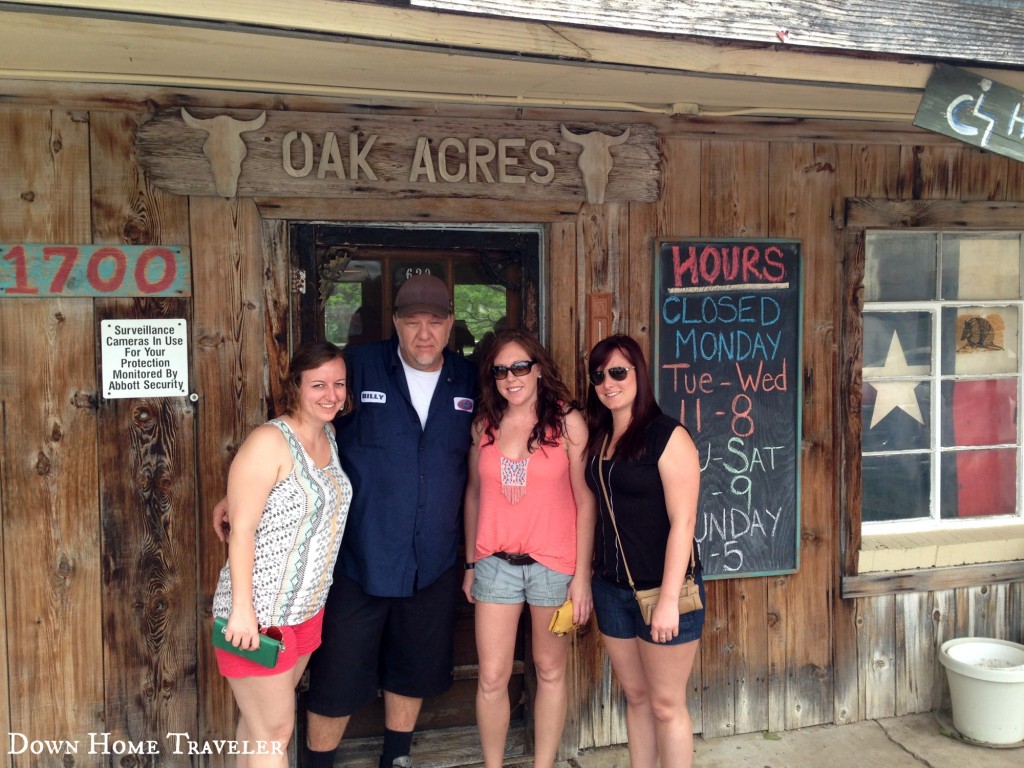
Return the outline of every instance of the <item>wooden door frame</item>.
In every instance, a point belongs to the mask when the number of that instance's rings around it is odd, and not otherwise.
[[[414,200],[258,198],[254,201],[263,223],[264,262],[278,266],[267,270],[283,282],[267,293],[267,338],[269,382],[279,381],[286,365],[290,347],[297,334],[298,319],[289,306],[299,276],[292,261],[288,232],[290,223],[400,224],[404,222],[443,225],[448,224],[508,226],[531,225],[542,227],[540,280],[546,285],[546,301],[542,304],[540,322],[547,330],[547,347],[568,382],[582,379],[582,352],[586,270],[579,268],[585,257],[578,249],[577,222],[581,204],[567,203],[521,203],[502,201],[433,198]],[[569,706],[558,759],[578,756],[580,745],[581,710],[588,705],[590,690],[581,690],[580,682],[588,678],[577,671],[598,651],[596,632],[573,638],[567,673]],[[311,280],[307,277],[305,291],[316,291]],[[271,401],[276,397],[271,383]],[[564,265],[559,271],[551,265]]]

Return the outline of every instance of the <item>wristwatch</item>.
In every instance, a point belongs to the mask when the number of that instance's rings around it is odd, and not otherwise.
[[[465,570],[473,570],[475,567],[475,562],[466,562],[464,565]]]

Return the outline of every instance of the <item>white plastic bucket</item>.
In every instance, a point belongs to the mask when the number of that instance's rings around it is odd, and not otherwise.
[[[997,639],[968,637],[949,640],[943,643],[940,649],[939,660],[946,669],[951,695],[953,722],[955,728],[965,738],[982,744],[1009,745],[1024,741],[1024,645]]]

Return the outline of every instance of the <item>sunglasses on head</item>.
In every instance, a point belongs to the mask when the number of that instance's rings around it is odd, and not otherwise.
[[[624,367],[618,366],[603,370],[596,370],[590,373],[589,379],[594,386],[600,386],[604,381],[606,374],[616,381],[620,382],[624,380],[630,370],[634,370],[636,366]]]
[[[493,365],[490,370],[496,380],[504,380],[510,372],[516,377],[522,377],[528,374],[536,361],[532,360],[514,361],[510,366],[498,365]]]

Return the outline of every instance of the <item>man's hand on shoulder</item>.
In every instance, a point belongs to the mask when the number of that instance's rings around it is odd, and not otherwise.
[[[225,495],[217,504],[214,508],[212,514],[214,531],[220,541],[227,543],[230,533],[230,524],[228,514],[227,498]]]

